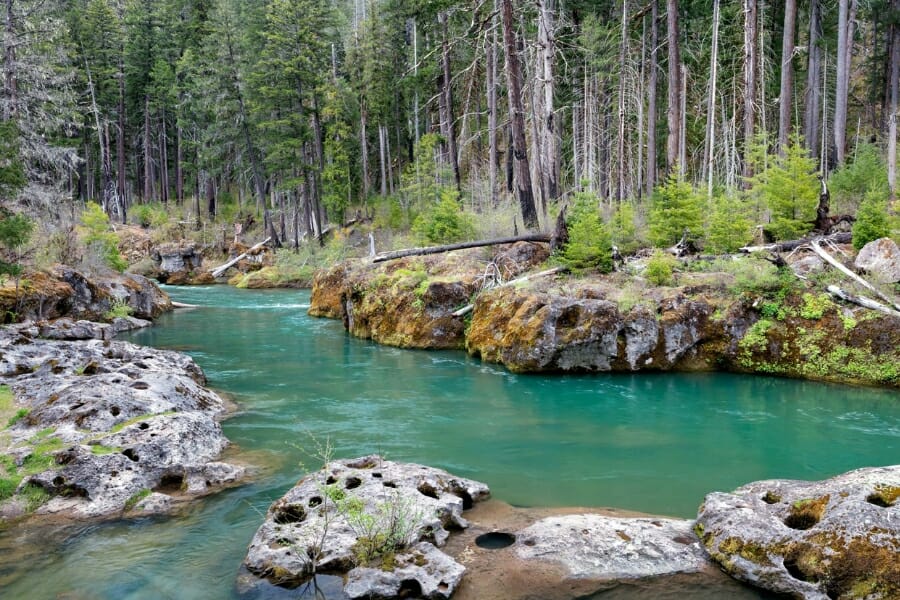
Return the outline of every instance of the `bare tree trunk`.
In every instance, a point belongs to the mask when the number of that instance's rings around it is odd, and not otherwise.
[[[4,73],[5,93],[7,98],[2,117],[4,121],[12,120],[16,115],[18,104],[18,90],[16,48],[16,37],[14,7],[14,0],[6,0],[4,48]]]
[[[381,195],[383,198],[387,196],[387,179],[385,153],[385,128],[379,124],[378,130],[379,136],[379,159],[381,179],[380,183]]]
[[[795,43],[796,18],[797,14],[797,0],[785,0],[784,26],[782,42],[779,111],[778,151],[783,155],[787,148],[791,131],[791,114],[793,94],[793,55]]]
[[[525,229],[536,229],[539,225],[531,182],[525,135],[524,109],[522,102],[522,78],[516,43],[513,17],[512,0],[502,0],[501,20],[502,20],[508,89],[508,95],[512,134],[516,190]]]
[[[159,146],[160,168],[160,200],[164,203],[168,203],[169,199],[169,182],[168,159],[165,112],[161,110],[159,130]]]
[[[176,201],[179,206],[183,204],[184,198],[184,183],[183,160],[183,150],[182,131],[181,127],[176,125],[176,154],[175,167],[176,171],[175,176],[176,180],[175,184],[176,188]]]
[[[896,200],[898,196],[897,181],[897,121],[900,116],[898,112],[898,103],[900,103],[900,24],[892,23],[892,34],[890,80],[890,108],[888,142],[888,178],[892,200]],[[892,0],[891,6],[895,14],[900,14],[900,0]]]
[[[149,94],[145,94],[143,135],[143,171],[144,183],[143,188],[144,192],[143,197],[143,202],[150,202],[152,197],[152,164],[150,134]]]
[[[362,172],[362,189],[363,201],[366,202],[369,196],[370,184],[368,161],[367,121],[367,109],[364,103],[360,108],[360,148]]]
[[[817,156],[819,144],[819,121],[821,110],[821,83],[822,75],[821,70],[822,52],[819,42],[822,36],[822,12],[820,0],[810,0],[810,6],[808,50],[808,61],[805,110],[804,119],[804,137],[806,145],[812,156]]]
[[[713,179],[713,169],[715,145],[715,118],[717,85],[717,66],[719,27],[720,5],[719,0],[714,0],[713,19],[713,30],[710,71],[710,80],[707,113],[706,138],[704,170],[707,178],[707,187],[708,197],[712,199]]]
[[[680,154],[681,124],[680,103],[681,83],[681,69],[679,45],[679,31],[678,4],[677,0],[666,0],[667,4],[668,69],[667,144],[667,171],[672,172],[678,165],[679,173],[683,172],[684,166],[679,164]]]
[[[658,110],[657,106],[658,94],[659,50],[659,29],[658,0],[651,0],[652,7],[651,12],[651,61],[649,83],[649,90],[647,126],[647,156],[646,179],[646,192],[649,197],[652,193],[656,183],[657,163],[657,126]]]
[[[845,161],[847,108],[849,86],[850,50],[852,46],[852,28],[850,16],[851,11],[855,13],[856,0],[839,0],[838,7],[838,38],[835,91],[835,106],[833,132],[834,131],[835,161],[838,166]]]
[[[497,100],[497,53],[498,39],[497,32],[498,24],[497,20],[498,0],[494,0],[494,13],[491,18],[491,37],[486,55],[486,70],[489,138],[489,181],[491,205],[495,207],[497,198],[498,160]]]
[[[756,26],[757,14],[756,0],[744,0],[744,167],[743,172],[745,183],[753,174],[750,163],[750,148],[753,144],[753,138],[756,128],[756,68],[757,64],[756,55]]]
[[[555,37],[556,29],[555,22],[556,0],[539,0],[538,42],[540,50],[540,73],[538,77],[543,89],[543,95],[540,118],[542,126],[541,155],[543,160],[542,170],[543,186],[546,193],[544,211],[546,216],[546,202],[555,200],[559,195],[560,153],[558,136],[556,131],[554,105],[555,89]]]
[[[616,199],[620,204],[624,199],[625,193],[625,88],[627,41],[627,25],[628,21],[627,10],[627,1],[623,0],[622,7],[620,28],[619,69],[618,102],[617,120],[618,124],[617,139],[617,176]]]
[[[455,133],[452,94],[452,84],[447,13],[443,12],[438,14],[438,20],[442,27],[442,49],[441,56],[442,60],[441,93],[445,113],[442,117],[442,128],[447,144],[448,149],[447,153],[453,170],[456,188],[461,191],[461,180],[458,157],[457,142]]]
[[[122,58],[125,49],[120,46],[119,50],[120,54],[118,66],[118,96],[116,141],[117,147],[117,191],[120,201],[124,208],[126,199],[126,143],[125,139],[126,133],[125,84],[124,61]]]

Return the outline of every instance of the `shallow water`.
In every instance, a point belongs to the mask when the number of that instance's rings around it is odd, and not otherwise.
[[[516,375],[455,352],[409,351],[380,346],[347,336],[338,322],[307,317],[308,291],[244,291],[222,287],[168,288],[175,300],[201,305],[162,317],[155,327],[126,337],[135,342],[189,352],[206,371],[210,386],[228,393],[241,409],[223,425],[227,436],[266,470],[253,483],[203,499],[177,518],[132,520],[67,530],[60,534],[0,533],[0,598],[235,598],[235,578],[248,543],[268,506],[310,468],[319,467],[316,447],[331,441],[336,458],[378,452],[391,459],[425,463],[489,483],[496,498],[522,506],[610,506],[683,517],[693,516],[705,493],[765,478],[821,479],[856,467],[896,463],[900,455],[900,396],[897,392],[780,379],[722,374],[671,374],[551,376]],[[297,591],[267,597],[300,597]]]

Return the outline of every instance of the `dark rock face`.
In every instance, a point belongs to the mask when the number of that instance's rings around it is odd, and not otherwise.
[[[13,391],[16,404],[28,411],[8,430],[9,444],[2,451],[12,457],[22,481],[19,487],[37,486],[50,496],[47,502],[35,510],[37,515],[57,514],[73,518],[115,517],[130,509],[164,510],[171,505],[171,496],[203,494],[241,479],[244,469],[216,461],[228,443],[217,420],[226,411],[223,400],[203,386],[206,376],[187,355],[106,340],[104,336],[116,325],[101,325],[93,329],[78,322],[56,327],[44,325],[43,330],[61,337],[96,337],[88,341],[61,341],[37,339],[37,326],[13,326],[0,330],[0,374]],[[15,497],[0,507],[0,515],[16,517],[22,508]]]
[[[772,591],[805,598],[900,598],[900,466],[861,469],[819,482],[783,480],[760,481],[743,486],[731,493],[713,493],[708,495],[700,509],[696,528],[708,553],[726,572],[743,581]]]
[[[0,290],[0,306],[7,321],[35,321],[65,317],[98,321],[118,305],[128,305],[132,316],[141,319],[153,319],[172,308],[170,298],[151,281],[139,275],[109,271],[89,276],[75,269],[62,265],[57,265],[45,273],[30,274],[18,291],[8,285]]]
[[[317,573],[348,573],[344,592],[352,598],[395,598],[415,590],[415,597],[448,598],[460,581],[465,568],[438,550],[448,538],[450,529],[466,528],[469,524],[462,516],[463,510],[488,497],[490,492],[484,484],[456,477],[444,471],[419,465],[391,462],[374,455],[328,463],[322,470],[306,477],[269,508],[265,521],[251,541],[244,563],[249,571],[278,585],[296,586]]]

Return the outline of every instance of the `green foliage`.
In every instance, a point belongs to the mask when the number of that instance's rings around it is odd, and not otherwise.
[[[774,322],[769,319],[764,318],[759,320],[749,328],[744,336],[739,342],[739,346],[742,350],[749,351],[760,351],[765,349],[768,342],[767,335],[770,329],[774,326]]]
[[[150,203],[146,204],[140,204],[132,207],[130,213],[132,220],[136,223],[145,228],[151,227],[158,228],[163,226],[168,222],[169,217],[165,207],[158,203]]]
[[[124,511],[129,511],[133,509],[136,505],[149,496],[152,492],[150,489],[144,488],[131,495],[126,501],[124,507]]]
[[[7,120],[0,123],[0,198],[11,198],[18,194],[27,182],[20,152],[19,133],[15,120]]]
[[[877,147],[870,144],[861,144],[853,161],[845,164],[832,173],[829,179],[829,188],[836,212],[851,212],[873,193],[883,196],[888,194],[887,166]]]
[[[125,299],[113,298],[111,309],[103,315],[105,319],[111,321],[116,318],[123,318],[131,316],[133,309],[127,302]]]
[[[22,408],[17,410],[13,416],[8,420],[7,426],[11,427],[18,423],[21,420],[28,416],[30,410],[26,408]]]
[[[365,505],[359,498],[351,496],[336,502],[337,509],[346,520],[356,537],[356,542],[353,547],[354,560],[360,565],[368,565],[379,560],[383,566],[392,564],[394,553],[407,547],[417,539],[422,513],[414,501],[399,493],[395,493],[384,502],[377,505],[373,511],[367,511]]]
[[[768,229],[778,240],[797,238],[809,231],[815,219],[818,202],[819,186],[815,173],[815,161],[810,158],[799,137],[794,135],[783,156],[775,156],[773,165],[763,174],[761,180],[756,183],[762,186],[762,193],[771,212],[772,219]]]
[[[426,210],[414,221],[412,228],[413,232],[424,242],[434,244],[446,244],[473,238],[475,231],[473,220],[469,215],[465,213],[457,200],[458,194],[451,188],[446,188],[442,190],[440,202]]]
[[[614,212],[608,223],[608,228],[612,242],[619,250],[623,254],[631,254],[639,248],[640,244],[637,233],[637,227],[635,221],[635,214],[634,205],[629,202],[622,202]]]
[[[50,499],[50,494],[42,487],[34,483],[29,483],[23,487],[19,495],[24,499],[26,512],[31,513],[44,504]]]
[[[3,255],[0,259],[0,273],[17,277],[23,272],[23,268],[19,261],[20,249],[28,243],[34,228],[34,223],[26,216],[22,214],[11,214],[7,211],[0,209],[0,245],[4,250]]]
[[[859,250],[869,242],[890,235],[891,231],[888,215],[888,208],[887,195],[878,189],[874,189],[866,193],[865,198],[859,207],[852,230],[852,242],[855,249]]]
[[[127,263],[118,250],[118,239],[115,234],[109,230],[109,218],[98,204],[89,201],[81,216],[81,234],[86,245],[108,266],[120,272],[127,268]]]
[[[674,282],[673,273],[677,262],[675,258],[669,254],[660,250],[656,250],[648,261],[644,274],[647,280],[655,285],[664,286],[670,285]]]
[[[706,232],[705,248],[712,253],[731,253],[750,242],[753,236],[753,224],[748,215],[749,213],[747,202],[734,194],[727,194],[714,198],[707,223]]]
[[[17,476],[13,476],[11,477],[0,477],[0,502],[13,496],[22,478]]]
[[[435,133],[429,133],[422,136],[416,145],[414,155],[414,161],[408,165],[401,176],[401,205],[406,209],[415,206],[422,206],[427,207],[445,197],[446,189],[452,184],[452,172],[444,163],[439,163],[436,158],[437,150],[444,141],[443,137]]]
[[[703,230],[703,200],[693,189],[690,184],[680,179],[673,172],[665,182],[654,190],[649,215],[649,232],[651,242],[658,247],[666,247],[677,243],[686,232],[688,239],[697,240]]]
[[[820,294],[804,293],[802,296],[803,303],[800,309],[800,316],[805,319],[814,320],[821,319],[828,310],[835,306],[827,294]]]
[[[611,272],[613,267],[611,237],[606,227],[601,220],[598,206],[599,200],[588,192],[577,192],[568,218],[569,240],[560,255],[561,262],[574,271],[596,270],[603,273]]]

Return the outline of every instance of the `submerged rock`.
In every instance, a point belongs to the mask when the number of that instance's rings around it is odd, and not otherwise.
[[[859,469],[827,480],[816,482],[777,480],[755,482],[741,487],[731,493],[712,493],[707,496],[698,514],[697,530],[708,553],[726,572],[743,581],[773,591],[810,599],[841,598],[900,598],[900,466]]]
[[[20,481],[17,492],[31,491],[41,502],[28,508],[38,514],[55,514],[77,518],[116,516],[137,506],[155,512],[168,508],[172,496],[197,495],[239,480],[244,469],[216,461],[228,443],[217,420],[226,411],[223,400],[205,387],[205,375],[188,356],[99,338],[81,342],[37,339],[37,327],[25,325],[0,329],[0,374],[12,391],[20,413],[6,432],[8,444],[1,450],[12,459],[1,467]],[[71,333],[88,336],[92,327],[77,323],[47,330],[58,337]],[[0,513],[16,517],[20,505],[13,501]],[[98,329],[101,338],[116,326],[106,324]],[[152,492],[169,496],[168,502]]]
[[[450,597],[465,569],[436,548],[446,543],[450,529],[466,528],[468,524],[462,515],[464,510],[490,495],[484,484],[454,476],[441,470],[414,464],[392,462],[373,455],[355,459],[330,462],[321,470],[306,477],[269,508],[265,521],[251,541],[244,563],[249,571],[278,585],[298,585],[318,573],[349,573],[345,593],[355,598],[392,597],[415,591],[416,597],[445,598]]]
[[[658,518],[624,518],[590,514],[576,514],[544,518],[516,534],[515,552],[521,560],[550,562],[563,566],[571,579],[610,580],[631,579],[699,572],[709,564],[698,539],[692,531],[693,521]]]

